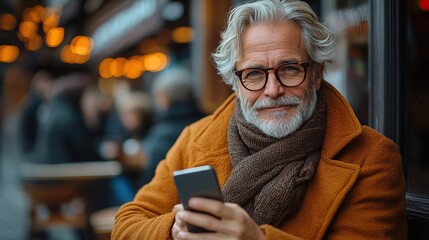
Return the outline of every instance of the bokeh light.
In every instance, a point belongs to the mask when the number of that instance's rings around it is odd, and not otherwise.
[[[193,37],[193,32],[192,28],[188,27],[177,27],[172,33],[172,40],[178,43],[188,43],[192,41]]]
[[[125,77],[129,78],[130,79],[136,79],[141,76],[142,72],[142,69],[139,61],[135,59],[131,59],[127,61],[124,67]]]
[[[150,54],[144,57],[144,69],[145,69],[152,72],[157,72],[163,70],[168,64],[168,58],[166,55],[166,54],[159,52],[151,54]]]
[[[16,18],[14,15],[7,13],[3,13],[5,14],[0,15],[0,29],[7,31],[10,31],[14,29],[16,24]]]
[[[38,30],[38,26],[33,22],[29,21],[24,21],[20,23],[19,28],[19,34],[24,38],[31,38],[35,36]]]
[[[70,47],[71,47],[71,51],[76,54],[83,55],[88,55],[91,53],[93,46],[93,41],[90,37],[84,36],[77,36],[72,39]]]
[[[112,75],[110,69],[110,65],[113,60],[112,58],[107,58],[103,60],[102,60],[100,64],[99,65],[99,75],[103,78],[110,78],[114,75]]]
[[[49,30],[45,37],[45,41],[47,46],[52,47],[56,47],[60,45],[63,41],[64,37],[64,28],[60,27],[55,27],[57,28],[51,28],[53,29]]]
[[[127,62],[127,59],[122,57],[121,57],[114,59],[110,64],[110,70],[111,74],[115,77],[120,77],[124,75],[125,71],[125,66]]]
[[[25,21],[29,21],[37,24],[42,21],[38,13],[32,9],[28,8],[26,9],[25,9],[22,15],[22,19]]]
[[[24,43],[25,50],[26,49],[30,51],[36,51],[40,49],[42,45],[43,41],[41,36],[37,35],[34,36],[34,37],[27,39]]]
[[[43,21],[45,19],[46,15],[46,8],[44,6],[40,5],[35,5],[37,6],[34,6],[32,10],[37,14],[41,21]]]
[[[0,45],[0,62],[9,63],[13,62],[18,58],[19,54],[19,48],[13,45]]]
[[[59,21],[59,17],[57,15],[53,14],[52,14],[48,16],[43,20],[43,29],[45,33],[50,32],[48,31],[54,28],[58,27]]]
[[[65,45],[61,50],[60,54],[60,58],[62,62],[67,63],[71,63],[73,59],[73,54],[71,50],[70,49],[70,45]]]
[[[419,0],[419,5],[420,9],[424,10],[425,11],[429,11],[429,0]]]

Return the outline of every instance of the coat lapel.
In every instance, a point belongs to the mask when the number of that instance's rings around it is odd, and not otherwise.
[[[327,114],[327,128],[321,154],[321,158],[316,172],[308,186],[306,194],[300,209],[296,215],[291,219],[285,222],[284,228],[288,232],[307,239],[322,239],[326,232],[329,225],[347,194],[353,186],[357,179],[360,171],[360,166],[358,165],[335,160],[336,155],[355,138],[362,133],[362,127],[355,115],[351,107],[336,89],[326,82],[324,82],[321,91],[325,91],[327,98],[328,113]]]
[[[351,189],[358,176],[360,168],[358,165],[346,163],[330,159],[322,158],[315,175],[309,184],[306,195],[299,211],[293,218],[285,223],[284,228],[288,232],[306,239],[321,239],[324,235],[328,226],[349,190]]]

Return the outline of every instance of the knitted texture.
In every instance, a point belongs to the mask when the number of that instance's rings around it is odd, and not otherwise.
[[[316,110],[312,117],[306,122],[298,130],[282,139],[273,138],[263,133],[257,127],[245,121],[238,99],[229,125],[228,134],[228,145],[231,161],[233,167],[232,172],[222,191],[225,201],[237,203],[245,209],[258,225],[269,224],[278,227],[286,218],[294,215],[301,205],[308,181],[312,178],[319,161],[321,148],[325,134],[326,120],[326,100],[323,92],[319,91]]]

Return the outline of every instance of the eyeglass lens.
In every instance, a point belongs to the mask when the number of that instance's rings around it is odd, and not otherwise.
[[[275,74],[278,80],[285,86],[293,87],[301,84],[305,77],[305,67],[297,63],[295,64],[287,64],[281,65],[275,70]],[[262,89],[265,85],[268,78],[269,71],[267,70],[255,68],[246,69],[242,72],[241,79],[242,83],[247,89],[252,90],[258,90]]]

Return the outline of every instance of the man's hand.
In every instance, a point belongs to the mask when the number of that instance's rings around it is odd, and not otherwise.
[[[189,205],[192,209],[209,213],[213,215],[205,214],[184,210],[182,205],[177,205],[172,209],[175,214],[175,221],[172,230],[172,236],[174,240],[183,240],[204,239],[217,240],[215,239],[230,240],[264,240],[265,236],[259,227],[242,207],[236,204],[230,203],[225,203],[215,200],[200,198],[190,198]],[[193,233],[189,232],[185,224],[185,222],[214,232],[204,233]]]

